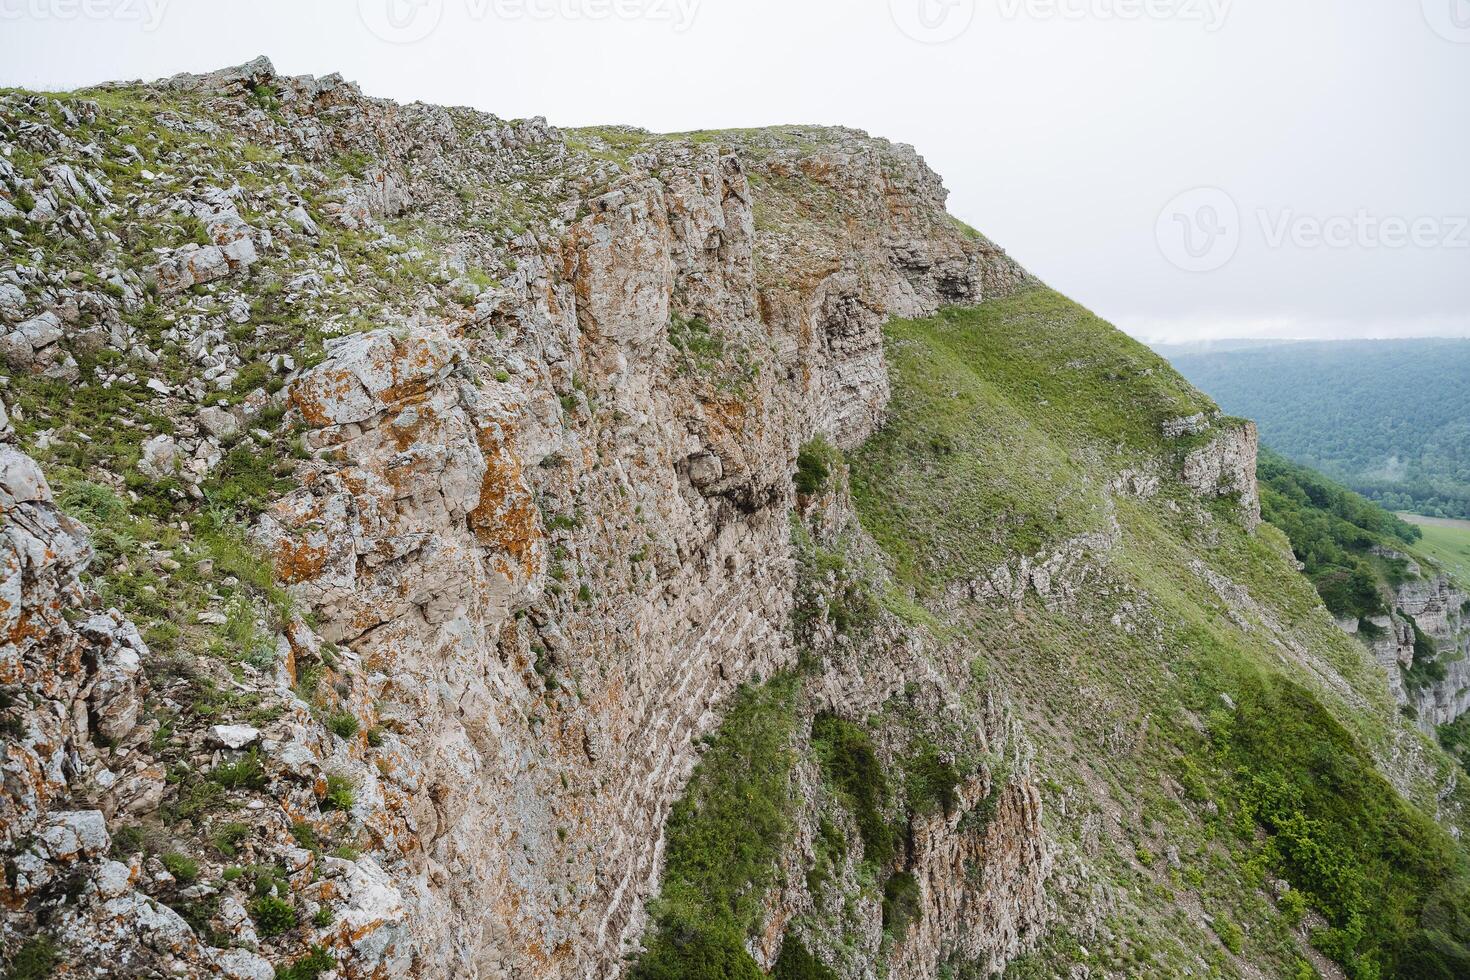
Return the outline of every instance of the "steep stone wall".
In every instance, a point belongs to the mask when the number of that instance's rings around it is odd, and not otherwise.
[[[1413,709],[1414,718],[1425,731],[1432,734],[1437,726],[1450,723],[1470,711],[1470,598],[1442,573],[1430,574],[1406,556],[1390,552],[1389,557],[1406,561],[1408,577],[1393,587],[1390,613],[1370,619],[1376,633],[1364,640],[1388,676],[1390,688],[1398,702]],[[1436,661],[1444,667],[1444,677],[1411,685],[1406,682],[1407,673],[1415,664],[1416,627],[1434,643]],[[1356,621],[1338,623],[1344,630],[1358,635],[1361,631]]]
[[[1248,525],[1253,527],[1260,523],[1260,503],[1256,472],[1256,462],[1259,449],[1259,435],[1255,423],[1244,420],[1230,420],[1225,423],[1199,421],[1197,431],[1192,420],[1179,420],[1181,428],[1172,434],[1213,432],[1206,444],[1188,452],[1184,458],[1183,477],[1185,484],[1204,496],[1236,496]]]
[[[46,821],[82,827],[90,898],[59,935],[74,948],[126,957],[128,918],[146,905],[162,938],[134,958],[135,970],[259,976],[309,948],[256,929],[232,890],[189,886],[152,857],[106,862],[107,823],[117,811],[147,818],[182,788],[226,786],[244,815],[252,866],[282,868],[256,894],[291,895],[344,975],[613,977],[637,945],[661,872],[663,824],[725,702],[740,684],[792,665],[792,474],[798,447],[817,434],[854,446],[880,423],[888,395],[881,325],[1018,288],[1031,281],[1003,253],[947,218],[941,182],[913,151],[846,130],[694,141],[655,138],[616,168],[578,151],[550,127],[368,99],[339,79],[285,79],[261,62],[143,90],[176,132],[257,142],[306,161],[312,194],[211,190],[186,205],[212,243],[185,245],[101,296],[123,352],[144,344],[132,324],[147,289],[179,310],[187,345],[211,366],[183,388],[155,387],[178,425],[143,445],[142,474],[196,499],[238,435],[274,411],[299,435],[290,489],[269,502],[249,533],[297,604],[270,666],[240,666],[232,683],[268,709],[257,724],[164,734],[185,741],[190,765],[168,775],[154,758],[138,664],[148,657],[135,628],[116,613],[71,629],[62,613],[81,609],[86,534],[57,511],[34,464],[7,448],[13,610],[21,610],[4,657],[6,681],[30,684],[25,749],[9,748],[7,852]],[[260,269],[298,302],[328,296],[341,262],[324,229],[369,236],[361,247],[407,261],[384,220],[429,218],[454,231],[439,260],[465,304],[405,294],[372,329],[326,338],[320,357],[284,343],[268,360],[281,380],[237,405],[210,403],[250,366],[191,304],[206,292],[230,323],[252,323]],[[928,975],[948,948],[1013,956],[1038,907],[1043,867],[1035,789],[1017,776],[965,789],[969,803],[1002,794],[993,830],[959,835],[945,820],[925,828],[917,860],[932,914],[905,954],[902,976]],[[545,206],[511,242],[483,237],[448,190],[473,175],[534,173]],[[945,881],[949,870],[993,852],[994,880],[976,894]],[[346,152],[358,172],[322,193],[314,169]],[[362,853],[327,854],[302,842],[353,833]],[[77,332],[57,327],[44,364],[64,363]],[[194,923],[127,884],[142,882],[202,916]],[[49,897],[28,885],[6,899],[42,917]],[[204,919],[240,948],[216,953],[195,935]],[[211,773],[241,763],[261,770],[238,787]],[[468,255],[501,275],[488,286],[467,276]],[[77,851],[51,848],[35,860],[73,863]]]

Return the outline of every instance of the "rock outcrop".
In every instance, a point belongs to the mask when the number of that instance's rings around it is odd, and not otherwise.
[[[1241,512],[1250,527],[1260,523],[1260,501],[1256,473],[1256,462],[1259,449],[1259,435],[1255,423],[1245,420],[1217,420],[1213,422],[1200,421],[1199,429],[1179,429],[1171,434],[1166,427],[1166,433],[1172,437],[1187,432],[1203,439],[1208,433],[1208,442],[1186,452],[1183,464],[1183,478],[1186,485],[1205,496],[1231,496],[1238,499]]]
[[[1356,621],[1339,622],[1340,627],[1364,640],[1387,675],[1392,693],[1427,733],[1433,734],[1437,726],[1450,724],[1470,711],[1470,597],[1444,573],[1426,569],[1405,555],[1389,551],[1384,557],[1404,564],[1404,578],[1392,585],[1389,613],[1369,619],[1366,627]]]
[[[243,654],[234,678],[190,682],[245,691],[260,721],[176,730],[199,710],[172,689],[145,697],[151,656],[136,629],[116,611],[67,625],[85,607],[86,532],[56,508],[33,460],[6,448],[12,625],[4,679],[27,689],[22,743],[8,750],[6,850],[25,854],[26,876],[8,892],[11,938],[51,916],[47,888],[81,868],[95,885],[57,934],[66,945],[150,970],[253,976],[320,946],[345,976],[612,976],[638,944],[659,879],[664,822],[725,702],[741,684],[793,666],[792,472],[798,447],[819,435],[851,447],[880,424],[888,395],[882,324],[1006,293],[1031,281],[997,249],[947,218],[942,184],[913,151],[843,130],[690,141],[638,136],[640,151],[613,168],[548,126],[370,100],[339,79],[284,79],[260,63],[134,90],[142,119],[214,146],[262,145],[305,163],[261,183],[258,157],[202,174],[177,191],[138,161],[110,176],[88,167],[85,148],[58,129],[41,150],[76,162],[70,179],[5,172],[6,194],[55,201],[27,219],[43,225],[70,206],[78,228],[103,220],[173,222],[197,240],[158,247],[145,267],[119,253],[114,288],[62,295],[39,288],[58,270],[10,268],[7,359],[17,370],[71,377],[91,323],[127,363],[158,363],[161,343],[196,359],[200,370],[145,383],[170,428],[140,440],[137,474],[168,500],[216,500],[241,443],[270,443],[277,418],[299,459],[248,529],[292,603],[275,642]],[[988,830],[955,836],[957,816],[924,828],[915,859],[932,914],[906,949],[902,976],[925,976],[953,949],[1006,961],[1040,920],[1045,861],[1037,794],[1022,773],[965,787],[967,807],[989,799],[999,815]],[[324,337],[314,357],[270,323],[295,305],[330,310],[341,245],[316,251],[329,226],[375,263],[423,263],[380,223],[405,214],[452,230],[435,278],[458,303],[394,293],[368,330]],[[247,853],[253,890],[190,884],[186,868],[135,852],[131,864],[107,860],[109,827],[183,819],[157,831],[185,854],[191,832],[215,841],[212,861]],[[499,174],[537,186],[545,205],[517,235],[485,235],[463,188],[474,176]],[[239,593],[196,621],[222,629],[266,594]],[[314,917],[305,939],[282,940],[265,901],[282,902],[294,922]],[[980,890],[945,880],[952,869],[996,855]],[[136,957],[118,945],[132,916],[152,938]],[[138,376],[98,367],[85,383],[138,385]],[[7,119],[47,106],[43,97],[10,97]],[[356,844],[334,856],[312,842],[349,836]],[[143,298],[149,292],[170,319],[160,334]],[[227,953],[201,942],[204,929],[229,938]],[[84,102],[100,140],[108,113]],[[849,710],[877,708],[889,683]],[[177,156],[147,166],[208,167]],[[269,338],[248,354],[232,338]],[[354,171],[328,176],[344,152]],[[35,129],[5,135],[35,145]]]
[[[1178,696],[1173,644],[1234,643],[1254,667],[1285,651],[1351,711],[1373,708],[1310,644],[1355,648],[1328,624],[1280,614],[1240,565],[1291,571],[1259,520],[1253,425],[1225,418],[1157,360],[1045,291],[992,243],[946,214],[944,185],[914,151],[852,130],[799,127],[664,137],[620,127],[572,131],[460,109],[374,100],[338,76],[283,78],[263,58],[236,68],[71,96],[0,94],[0,495],[3,584],[0,956],[61,964],[67,976],[604,978],[625,975],[669,938],[674,858],[708,759],[750,691],[785,691],[768,758],[778,801],[758,862],[741,843],[718,840],[719,857],[759,865],[720,953],[767,971],[800,948],[845,980],[997,974],[1059,934],[1067,962],[1147,962],[1215,972],[1231,945],[1201,953],[1206,916],[1153,917],[1178,949],[1141,951],[1115,912],[1173,900],[1180,876],[1140,885],[1144,834],[1183,828],[1213,842],[1223,817],[1180,748],[1150,798],[1132,785],[1160,731],[1197,739],[1229,693],[1139,707],[1141,697]],[[903,464],[943,490],[913,504],[949,560],[984,554],[954,577],[892,560],[911,543],[848,461],[897,426],[895,321],[1006,307],[1031,375],[907,389],[936,405]],[[1463,645],[1463,596],[1431,583],[1398,598],[1423,633]],[[1057,416],[1075,386],[1127,428],[1126,437]],[[1055,365],[1024,340],[1037,317],[1054,317],[1050,345],[1078,347]],[[1463,708],[1464,690],[1421,697],[1427,722]],[[1121,806],[1146,807],[1158,825],[1129,826]],[[1097,636],[1126,669],[1089,660]],[[1259,954],[1280,967],[1289,938]],[[704,772],[717,790],[742,775]],[[1111,941],[1106,961],[1080,946]]]

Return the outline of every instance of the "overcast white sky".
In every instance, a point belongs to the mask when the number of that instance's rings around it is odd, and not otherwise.
[[[951,187],[951,211],[984,231],[1045,280],[1145,339],[1470,334],[1470,0],[253,0],[0,0],[0,84],[52,89],[218,68],[265,53],[288,74],[342,73],[376,96],[474,106],[504,116],[544,115],[559,126],[619,122],[661,131],[793,123],[846,124],[917,146]]]

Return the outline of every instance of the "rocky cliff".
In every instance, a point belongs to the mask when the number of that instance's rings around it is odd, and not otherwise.
[[[1227,418],[1154,359],[1038,284],[986,239],[945,214],[943,185],[912,150],[848,130],[801,128],[659,136],[622,128],[570,131],[471,111],[373,100],[339,78],[285,78],[262,60],[232,70],[63,95],[0,95],[0,350],[8,367],[0,480],[5,546],[3,938],[10,967],[93,975],[604,977],[718,975],[917,977],[1037,970],[1112,976],[1133,956],[1158,968],[1253,973],[1324,956],[1278,912],[1249,856],[1209,843],[1247,798],[1218,752],[1248,750],[1217,712],[1238,702],[1246,731],[1256,674],[1215,675],[1203,651],[1223,643],[1270,676],[1302,678],[1374,788],[1459,820],[1437,757],[1396,720],[1381,681],[1294,577],[1280,537],[1258,531],[1254,426]],[[1229,868],[1224,891],[1189,884],[1211,862]],[[1440,629],[1429,597],[1404,606],[1427,631]],[[1304,882],[1332,930],[1349,918]]]
[[[1470,597],[1442,572],[1427,569],[1401,552],[1388,552],[1387,558],[1404,563],[1404,577],[1391,585],[1390,612],[1370,619],[1367,632],[1356,620],[1340,623],[1344,630],[1362,638],[1387,673],[1393,693],[1427,732],[1433,733],[1437,726],[1451,724],[1470,710]]]

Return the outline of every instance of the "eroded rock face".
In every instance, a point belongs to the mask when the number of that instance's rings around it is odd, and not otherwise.
[[[523,263],[504,338],[486,338],[473,322],[420,323],[345,339],[328,347],[328,360],[293,381],[288,402],[310,428],[308,446],[335,452],[265,517],[260,534],[276,556],[277,572],[314,610],[328,639],[351,647],[373,670],[368,695],[403,741],[404,767],[387,766],[380,785],[408,840],[392,873],[409,876],[410,935],[419,961],[454,974],[608,975],[643,930],[643,904],[657,884],[662,824],[696,757],[695,740],[717,722],[721,705],[740,682],[790,666],[795,656],[784,628],[791,600],[789,545],[790,471],[797,446],[817,430],[849,443],[867,436],[886,398],[880,328],[887,315],[931,313],[941,300],[980,297],[982,260],[959,235],[940,245],[907,244],[903,265],[876,239],[806,290],[784,320],[761,322],[750,184],[738,159],[709,150],[674,149],[643,177],[598,199],[545,264]],[[761,362],[736,386],[670,347],[670,334],[696,319],[721,336],[725,354]],[[590,423],[583,398],[615,406],[620,424]],[[574,598],[556,585],[571,569],[587,591]],[[490,376],[499,363],[517,366],[508,383]],[[782,261],[803,274],[805,255],[793,251]],[[582,386],[557,394],[569,373]]]
[[[1470,711],[1470,598],[1443,573],[1430,573],[1398,552],[1385,552],[1385,557],[1406,561],[1407,578],[1394,586],[1390,613],[1370,619],[1371,636],[1354,620],[1338,623],[1345,631],[1361,636],[1387,675],[1391,691],[1398,702],[1412,709],[1412,715],[1426,733],[1433,734],[1437,726],[1448,724]],[[1416,626],[1433,647],[1434,659],[1442,668],[1444,677],[1410,674],[1416,663]]]
[[[344,976],[611,977],[637,947],[662,869],[663,827],[708,734],[737,686],[793,665],[792,475],[799,446],[819,434],[852,447],[880,424],[889,393],[881,341],[884,321],[1005,294],[1032,281],[997,249],[946,216],[942,183],[913,151],[849,131],[814,131],[813,141],[756,135],[734,144],[657,140],[618,168],[595,166],[542,121],[511,124],[371,100],[340,79],[283,79],[258,62],[207,76],[180,76],[157,89],[204,98],[221,121],[165,119],[175,132],[236,133],[325,166],[346,149],[370,160],[309,212],[290,188],[250,200],[221,173],[155,210],[195,223],[207,238],[161,252],[148,269],[119,271],[111,288],[37,312],[35,281],[0,282],[0,310],[19,367],[64,364],[80,338],[137,353],[143,341],[124,316],[139,312],[147,284],[181,311],[166,329],[200,375],[144,385],[175,425],[142,441],[139,472],[165,490],[194,498],[236,439],[264,439],[255,422],[272,410],[301,432],[292,488],[269,501],[250,532],[300,612],[271,629],[276,654],[246,662],[237,675],[266,710],[257,724],[204,725],[172,736],[186,776],[159,761],[145,704],[147,650],[134,624],[95,605],[78,580],[89,556],[84,531],[58,511],[34,462],[0,447],[9,643],[0,651],[0,679],[28,690],[27,735],[7,748],[4,849],[37,832],[42,849],[26,851],[22,901],[39,910],[64,868],[85,869],[87,898],[56,933],[70,945],[134,972],[255,977],[322,945]],[[327,340],[319,358],[281,348],[265,363],[276,382],[224,403],[218,396],[249,370],[229,338],[270,328],[251,311],[261,267],[277,263],[271,287],[299,303],[327,294],[337,258],[283,265],[313,252],[325,221],[400,256],[381,220],[431,210],[448,223],[444,190],[470,175],[464,149],[507,171],[538,166],[557,215],[503,243],[468,232],[437,258],[446,276],[466,272],[465,254],[492,249],[499,279],[464,280],[454,302],[426,300],[370,329]],[[950,954],[1004,963],[1037,925],[1046,866],[1036,793],[1023,766],[999,767],[965,788],[963,807],[923,828],[914,859],[928,913],[899,960],[901,976],[927,976]],[[154,815],[177,780],[249,760],[261,770],[229,797],[247,822],[251,861],[273,867],[303,919],[325,909],[322,922],[276,939],[231,890],[207,917],[237,948],[215,949],[151,888],[193,902],[155,859],[108,860],[107,827]],[[917,640],[891,625],[904,670],[874,657],[828,679],[830,709],[861,714],[911,680],[938,689],[948,682]],[[82,234],[92,219],[76,200],[117,200],[83,172],[34,183],[0,172],[6,192],[37,191]],[[311,831],[351,833],[364,853],[347,859],[302,846]],[[999,708],[974,711],[976,737],[1000,750],[1013,739]],[[795,890],[776,903],[765,963],[779,954],[779,928],[808,897]],[[252,101],[264,86],[287,107],[293,124],[279,127]],[[868,903],[866,943],[878,949],[882,916]],[[956,884],[955,868],[980,866],[984,880]],[[331,732],[323,724],[327,709],[355,720]],[[331,800],[332,778],[352,785],[346,801]],[[227,612],[213,609],[198,622],[223,626]],[[307,702],[305,677],[325,691]]]
[[[1217,422],[1198,430],[1187,429],[1180,432],[1206,432],[1212,429],[1218,430],[1206,444],[1187,453],[1184,458],[1183,477],[1185,483],[1203,496],[1236,496],[1248,525],[1254,527],[1260,523],[1260,504],[1256,473],[1256,460],[1259,447],[1259,435],[1255,423],[1247,421],[1229,421],[1224,423]]]
[[[1470,597],[1451,583],[1447,576],[1441,574],[1403,583],[1396,588],[1395,607],[1409,616],[1434,643],[1438,660],[1445,666],[1445,677],[1410,694],[1410,703],[1414,705],[1421,725],[1426,727],[1447,724],[1470,711]]]
[[[5,736],[0,797],[0,845],[13,869],[0,893],[6,912],[6,944],[36,933],[32,910],[68,895],[75,896],[47,926],[59,941],[87,950],[94,975],[146,975],[151,972],[230,976],[219,952],[205,944],[176,912],[136,891],[142,868],[109,860],[109,817],[137,801],[132,791],[146,776],[147,763],[136,751],[104,758],[102,746],[134,747],[151,733],[138,724],[146,683],[140,661],[148,652],[135,626],[115,612],[96,614],[72,626],[68,617],[87,604],[79,577],[93,556],[83,529],[60,511],[37,464],[9,444],[0,444],[0,553],[4,576],[0,604],[5,616],[4,644],[0,646],[0,681],[8,695],[7,714],[16,727]],[[234,967],[270,970],[269,963],[244,950],[230,954]],[[96,801],[98,808],[68,809],[68,803],[84,795]]]

